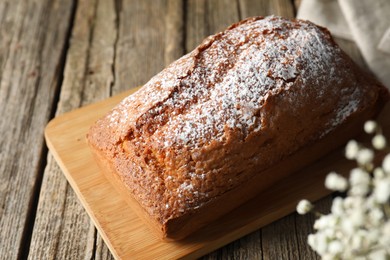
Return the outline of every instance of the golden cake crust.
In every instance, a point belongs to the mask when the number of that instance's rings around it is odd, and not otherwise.
[[[88,142],[109,173],[114,175],[126,196],[130,196],[137,201],[163,236],[174,237],[184,236],[192,230],[181,233],[168,224],[188,220],[216,201],[223,203],[223,196],[255,178],[258,182],[272,183],[268,180],[261,180],[261,174],[304,148],[329,136],[348,123],[357,123],[376,114],[388,99],[388,91],[368,74],[361,71],[334,42],[327,30],[306,21],[292,20],[272,16],[250,18],[230,26],[227,30],[207,38],[195,50],[176,61],[154,77],[138,91],[124,100],[91,128],[87,136]],[[255,191],[234,203],[233,207],[254,195]],[[219,215],[205,216],[200,226]],[[349,134],[344,133],[345,137],[328,149],[339,146]],[[220,214],[231,208],[221,206]],[[276,181],[279,177],[276,172],[271,179]]]

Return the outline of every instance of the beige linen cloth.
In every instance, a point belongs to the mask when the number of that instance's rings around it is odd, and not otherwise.
[[[300,7],[298,11],[297,18],[309,20],[317,24],[328,28],[334,36],[343,38],[355,41],[369,67],[379,80],[390,89],[390,0],[302,0]]]

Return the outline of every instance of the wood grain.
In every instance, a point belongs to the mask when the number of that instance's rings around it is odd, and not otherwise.
[[[0,259],[15,259],[19,257],[24,257],[29,245],[29,241],[35,213],[35,206],[41,182],[42,169],[45,163],[44,156],[46,152],[43,137],[43,129],[51,116],[59,85],[68,32],[74,1],[54,1],[1,1],[0,6],[0,111],[2,117],[0,121],[0,239]]]
[[[238,0],[242,20],[243,19],[248,17],[257,16],[277,15],[282,16],[289,18],[294,18],[294,8],[292,2],[289,0],[278,0],[274,1],[262,0],[257,1],[249,0]]]
[[[119,5],[118,28],[118,37],[117,41],[114,67],[115,75],[115,83],[112,88],[112,94],[117,94],[134,86],[139,86],[144,84],[153,76],[163,69],[165,64],[165,53],[169,53],[169,51],[165,52],[165,24],[170,24],[170,26],[176,24],[175,22],[168,22],[164,20],[167,13],[167,0],[162,0],[156,1],[148,0],[146,1],[124,1]],[[176,40],[169,43],[175,45]],[[175,46],[168,47],[175,49]],[[178,46],[180,51],[181,46]]]
[[[184,55],[184,19],[185,15],[184,10],[184,2],[181,0],[168,0],[167,5],[167,12],[165,16],[165,39],[164,58],[165,66],[168,66],[172,62]]]
[[[115,22],[116,16],[114,1],[81,0],[78,4],[71,40],[67,55],[63,84],[62,85],[60,99],[57,105],[56,115],[59,115],[85,104],[109,97],[110,90],[114,77],[112,70],[114,59],[114,46],[116,39],[116,26]],[[81,258],[90,259],[107,255],[108,250],[102,246],[101,238],[96,237],[97,233],[93,224],[67,182],[53,157],[49,154],[47,166],[44,173],[37,212],[30,249],[29,259],[77,259]],[[96,244],[100,245],[99,250],[95,252]]]
[[[239,14],[237,2],[229,0],[215,0],[211,1],[203,0],[188,0],[186,8],[186,16],[187,18],[185,28],[186,26],[186,38],[185,40],[186,52],[190,52],[198,45],[202,42],[204,38],[212,34],[214,34],[223,30],[230,25],[238,21],[239,21]]]
[[[167,63],[182,53],[182,44],[179,38],[183,36],[179,26],[183,21],[180,14],[176,14],[182,6],[176,1],[160,1],[150,6],[142,1],[135,1],[132,5],[114,1],[83,0],[78,2],[78,6],[68,52],[60,99],[57,107],[56,116],[83,105],[107,98],[113,92],[119,92],[130,87],[132,82],[147,81],[152,75],[162,69],[164,65],[164,59],[154,59],[153,56],[165,57]],[[58,167],[49,155],[42,186],[29,257],[31,259],[76,258],[112,259],[112,256],[70,188]],[[165,22],[167,27],[176,32],[172,37],[164,39],[164,30],[158,30],[157,21],[152,24],[146,24],[150,20],[145,14],[153,14],[159,17],[163,17],[167,9],[170,16],[166,16]],[[142,38],[139,30],[145,27],[151,28],[144,33]],[[130,49],[135,52],[130,53],[131,60],[121,59],[128,58],[127,54]],[[137,75],[133,73],[135,69],[140,69]],[[145,58],[148,51],[149,59]],[[164,45],[164,40],[169,42]],[[133,44],[130,48],[129,42]],[[128,81],[127,84],[120,83]]]
[[[254,232],[250,234],[231,243],[226,246],[219,249],[201,258],[203,259],[262,259],[263,251],[262,253],[261,236],[261,232]]]

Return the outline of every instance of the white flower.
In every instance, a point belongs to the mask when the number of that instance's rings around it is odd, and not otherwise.
[[[384,224],[383,229],[383,234],[388,237],[390,238],[390,220],[389,220]]]
[[[314,248],[313,249],[317,247],[317,243],[316,236],[317,235],[311,234],[308,235],[308,239],[307,241],[310,247]]]
[[[352,209],[357,208],[361,207],[362,204],[363,206],[363,199],[361,197],[353,196],[349,196],[344,199],[344,207],[347,209],[349,209],[354,210]]]
[[[333,204],[332,202],[331,210],[332,214],[336,215],[337,216],[341,216],[345,213],[344,206],[344,202],[342,198],[338,197],[337,197],[333,199]]]
[[[381,179],[385,177],[385,173],[383,169],[380,167],[378,167],[373,170],[373,174],[375,179]]]
[[[379,243],[386,248],[390,248],[390,220],[386,220],[388,221],[383,224],[382,233],[382,235],[380,239],[379,238]]]
[[[327,216],[322,216],[315,220],[314,222],[314,226],[313,224],[314,229],[320,230],[318,229],[324,229],[328,227],[328,223],[326,217]]]
[[[369,220],[370,218],[370,223],[374,226],[379,226],[382,222],[383,219],[385,215],[384,215],[383,211],[378,208],[373,208],[368,214]]]
[[[369,134],[373,134],[378,128],[378,125],[375,121],[371,120],[370,120],[365,122],[364,127],[365,132]]]
[[[324,234],[320,232],[321,233],[317,233],[317,244],[316,251],[321,255],[326,253],[328,247],[327,238]]]
[[[359,151],[359,145],[355,140],[351,140],[347,143],[345,153],[346,158],[351,160],[355,159]]]
[[[386,155],[381,166],[374,169],[374,150],[368,149],[354,141],[350,141],[347,145],[346,150],[346,157],[349,159],[355,159],[358,164],[358,168],[351,169],[349,180],[334,172],[329,173],[325,180],[325,185],[328,189],[340,191],[347,191],[345,198],[338,197],[334,198],[331,207],[331,213],[327,215],[321,215],[314,223],[314,228],[317,232],[308,236],[308,244],[320,255],[321,259],[344,259],[365,260],[369,259],[382,260],[390,260],[390,154]],[[368,121],[365,125],[365,131],[368,133],[377,133],[372,140],[372,146],[377,150],[388,148],[385,137],[379,133],[382,129],[373,121]],[[309,207],[302,202],[301,209],[297,211],[307,212]]]
[[[357,209],[353,211],[349,217],[349,219],[345,221],[350,221],[354,227],[358,227],[362,226],[365,222],[365,215],[363,211],[358,209]]]
[[[382,163],[382,167],[384,171],[388,174],[390,174],[390,154],[387,154]]]
[[[329,240],[333,240],[337,238],[337,232],[335,228],[327,228],[322,230],[323,234],[327,236]]]
[[[342,218],[341,224],[340,226],[344,236],[350,236],[350,235],[355,233],[356,231],[355,225],[353,223],[348,217],[348,219],[344,218],[343,220]]]
[[[368,194],[369,190],[369,185],[359,184],[360,185],[356,185],[350,189],[349,193],[353,196],[366,196]]]
[[[360,165],[364,165],[369,164],[373,161],[374,156],[374,152],[370,149],[366,148],[360,149],[356,156],[356,160]]]
[[[363,196],[367,194],[369,190],[370,179],[371,179],[369,174],[365,171],[360,168],[355,168],[351,170],[351,172],[349,180],[351,186],[350,190],[350,194],[352,195]]]
[[[353,236],[352,236],[351,240],[351,244],[352,250],[359,250],[363,247],[364,239],[364,238],[360,232],[358,233],[357,233]]]
[[[377,243],[378,239],[381,235],[381,231],[376,228],[372,227],[370,229],[366,231],[366,235],[367,245],[370,249],[371,248]]]
[[[383,135],[379,134],[378,134],[374,136],[372,140],[372,145],[375,149],[380,150],[384,149],[385,148],[387,143],[386,139]]]
[[[371,247],[370,242],[368,238],[368,233],[370,232],[362,228],[360,229],[358,229],[355,233],[356,236],[361,237],[361,246],[358,248],[355,249],[361,252],[365,252]]]
[[[313,228],[319,230],[323,230],[327,228],[334,228],[336,225],[338,221],[337,217],[330,214],[328,215],[323,215],[317,219],[314,223]]]
[[[308,200],[301,200],[298,204],[296,208],[296,210],[299,214],[303,215],[306,214],[312,210],[313,206]]]
[[[387,252],[383,249],[379,249],[374,251],[369,254],[368,259],[373,260],[387,260],[390,255],[386,253]]]
[[[330,254],[337,255],[343,252],[344,248],[343,244],[339,241],[335,240],[336,241],[331,241],[328,246],[328,250]]]
[[[366,199],[364,205],[366,210],[367,209],[375,209],[377,206],[378,205],[374,197],[371,195],[372,196],[368,196]]]
[[[342,176],[334,172],[332,172],[328,174],[325,180],[325,187],[329,189],[329,190],[340,191],[342,191],[341,192],[346,190],[348,186],[348,183],[346,179]]]
[[[362,183],[369,183],[370,179],[370,177],[368,173],[360,168],[355,168],[351,170],[351,172],[349,180],[351,185],[354,185]]]
[[[367,258],[363,256],[356,256],[358,257],[354,257],[353,260],[367,260]]]
[[[344,204],[344,206],[346,209],[350,209],[353,208],[356,202],[354,201],[358,198],[357,197],[353,197],[349,196],[347,197],[343,200]]]
[[[390,195],[390,177],[385,178],[387,179],[383,179],[376,182],[375,185],[374,192],[374,196],[377,202],[383,204],[389,201]]]
[[[329,253],[325,253],[324,256],[323,254],[321,259],[324,260],[334,260],[335,258],[335,256],[333,254]]]

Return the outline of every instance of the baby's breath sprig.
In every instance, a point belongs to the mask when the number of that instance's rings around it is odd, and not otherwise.
[[[354,140],[349,141],[346,146],[345,153],[346,158],[357,162],[357,167],[352,169],[348,179],[335,172],[330,172],[325,179],[325,187],[333,191],[345,192],[345,197],[338,196],[333,199],[330,213],[326,215],[314,211],[314,206],[307,200],[300,201],[297,206],[297,212],[302,215],[313,211],[318,217],[314,224],[315,233],[308,236],[308,245],[324,259],[365,259],[390,260],[390,149],[380,126],[374,120],[365,122],[364,129],[367,134],[374,135],[371,141],[372,148],[368,148]],[[379,166],[374,164],[375,151],[388,152]]]

